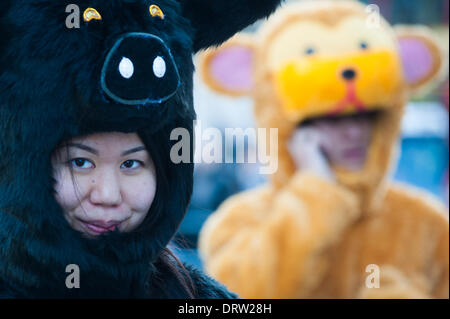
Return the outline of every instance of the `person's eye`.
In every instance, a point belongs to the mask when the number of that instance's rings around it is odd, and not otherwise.
[[[95,167],[93,163],[89,160],[84,158],[77,158],[70,160],[70,162],[69,162],[72,168],[79,169],[90,169]]]
[[[134,160],[128,160],[124,162],[123,162],[121,166],[122,169],[130,170],[134,170],[144,166],[144,164],[142,161]]]

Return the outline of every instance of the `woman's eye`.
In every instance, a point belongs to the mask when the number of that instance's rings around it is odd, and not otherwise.
[[[73,168],[82,169],[89,169],[94,167],[94,164],[90,161],[86,159],[82,158],[77,158],[70,161],[71,165]]]
[[[121,166],[121,168],[128,169],[136,169],[144,165],[143,164],[141,161],[133,160],[126,160]]]

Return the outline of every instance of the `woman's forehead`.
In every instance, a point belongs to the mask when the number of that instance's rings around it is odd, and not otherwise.
[[[134,150],[134,151],[145,150],[145,147],[137,133],[133,133],[107,132],[109,133],[100,133],[76,138],[72,139],[68,144],[69,147],[73,147],[90,151],[88,150],[96,151],[97,155],[106,154],[120,154]]]
[[[138,143],[142,144],[141,140],[137,133],[108,132],[97,133],[85,136],[74,138],[70,141],[78,143],[90,143],[94,145],[123,145],[121,144],[127,145],[131,143]]]

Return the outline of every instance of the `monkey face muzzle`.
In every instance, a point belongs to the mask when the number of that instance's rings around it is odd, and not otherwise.
[[[297,58],[286,62],[275,74],[275,85],[277,93],[281,101],[282,109],[288,118],[296,122],[308,117],[315,117],[340,114],[351,114],[361,111],[369,111],[388,108],[395,105],[391,102],[396,100],[402,89],[402,73],[401,64],[398,56],[388,51],[380,50],[378,51],[332,56],[320,56],[312,58]]]

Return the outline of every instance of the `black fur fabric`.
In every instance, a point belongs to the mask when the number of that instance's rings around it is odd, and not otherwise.
[[[192,133],[193,109],[193,68],[192,54],[204,48],[219,44],[241,29],[273,11],[281,0],[77,0],[81,13],[88,7],[96,8],[103,20],[82,21],[79,29],[66,27],[66,6],[71,2],[50,0],[2,0],[0,4],[0,281],[0,297],[39,298],[189,298],[188,294],[178,279],[161,260],[161,254],[183,219],[192,192],[193,164],[172,164],[168,155],[173,142],[169,140],[170,132],[177,127],[184,127]],[[95,240],[86,240],[68,225],[54,197],[54,181],[52,177],[51,154],[59,143],[70,138],[104,131],[138,132],[156,164],[158,182],[155,200],[145,222],[135,231],[128,234],[112,233]],[[235,297],[220,285],[198,272],[187,268],[194,282],[195,298],[218,298]],[[138,88],[116,75],[121,54],[134,58],[134,74],[143,86]],[[81,272],[81,289],[67,289],[65,267],[70,264],[78,265]],[[145,78],[157,56],[165,60],[163,71],[155,78]],[[157,4],[164,13],[164,20],[149,14],[150,4]]]

